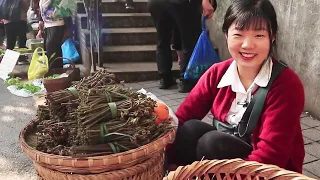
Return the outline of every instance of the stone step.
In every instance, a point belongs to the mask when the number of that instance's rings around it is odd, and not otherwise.
[[[102,15],[102,28],[110,29],[111,28],[130,28],[149,27],[154,27],[154,24],[152,19],[149,13],[105,13],[103,14]],[[78,23],[80,23],[80,27],[83,29],[87,29],[88,28],[87,15],[85,14],[77,14],[78,18]]]
[[[102,3],[100,7],[102,13],[126,13],[131,12],[138,13],[146,13],[148,12],[147,8],[147,4],[148,0],[134,0],[134,4],[135,8],[134,10],[129,10],[125,9],[125,1],[123,0],[119,2],[115,2],[115,0],[102,0]],[[85,5],[81,2],[77,3],[77,13],[84,14],[86,13],[84,6]]]
[[[152,27],[148,27],[146,28],[121,28],[103,29],[102,32],[102,40],[103,44],[108,46],[129,45],[151,45],[156,43],[157,41],[156,29]],[[88,30],[82,30],[83,34],[82,35],[85,39],[87,43],[87,46],[89,46],[90,38],[90,31]]]
[[[115,74],[118,80],[122,80],[126,82],[136,82],[141,81],[156,80],[160,79],[157,70],[157,64],[154,62],[137,62],[131,63],[133,62],[127,63],[129,62],[124,62],[122,63],[105,63],[103,64],[103,68],[104,68],[108,71]],[[179,77],[179,66],[177,62],[173,62],[173,66],[172,71],[174,75],[175,78]]]
[[[126,62],[156,62],[156,45],[124,45],[120,46],[105,46],[103,49],[103,63],[107,63]],[[175,61],[177,61],[177,56],[174,50],[172,52],[174,62]]]

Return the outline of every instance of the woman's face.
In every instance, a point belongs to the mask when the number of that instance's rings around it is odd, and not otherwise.
[[[268,56],[270,48],[270,40],[269,35],[266,24],[262,25],[258,30],[252,25],[247,29],[245,28],[242,30],[237,29],[235,23],[233,23],[228,30],[226,37],[229,51],[232,57],[237,61],[237,65],[246,68],[260,68],[264,61]]]

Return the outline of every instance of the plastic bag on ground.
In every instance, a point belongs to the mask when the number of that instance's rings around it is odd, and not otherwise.
[[[48,59],[46,55],[45,54],[44,49],[39,47],[40,48],[36,48],[32,56],[32,57],[28,71],[28,79],[31,80],[43,78],[46,73],[48,72],[49,68],[48,63]],[[38,54],[38,50],[42,50],[42,51],[41,55]]]
[[[62,51],[63,57],[70,59],[74,62],[76,62],[80,60],[80,56],[71,38],[68,38],[62,45],[61,47]],[[68,60],[64,59],[63,60],[63,64],[70,64],[70,62]]]

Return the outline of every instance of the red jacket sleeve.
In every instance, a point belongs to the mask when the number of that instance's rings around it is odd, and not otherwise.
[[[290,157],[290,151],[294,148],[294,143],[297,133],[301,133],[300,122],[300,116],[303,110],[304,104],[304,91],[302,83],[296,74],[291,69],[285,69],[279,77],[273,84],[269,92],[267,97],[263,114],[261,116],[261,124],[260,131],[254,133],[258,133],[256,147],[248,157],[246,160],[259,162],[269,164],[273,164],[278,166],[284,168]]]
[[[214,91],[217,87],[212,87],[215,82],[214,72],[215,70],[215,65],[214,65],[204,73],[199,80],[197,84],[192,90],[177,110],[176,115],[179,121],[179,125],[181,125],[185,122],[189,120],[194,119],[202,120],[209,111],[211,109],[214,98]]]

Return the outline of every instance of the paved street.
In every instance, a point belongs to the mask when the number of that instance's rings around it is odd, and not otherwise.
[[[29,121],[35,117],[35,109],[34,102],[33,98],[21,98],[13,95],[6,89],[4,84],[2,80],[0,80],[0,145],[0,180],[35,180],[36,178],[31,162],[28,157],[23,154],[19,146],[18,138],[20,131],[25,125]]]
[[[32,98],[20,98],[11,94],[6,90],[1,79],[0,84],[0,119],[1,123],[0,130],[0,180],[32,180],[36,179],[31,161],[21,151],[18,142],[18,136],[20,131],[26,123],[35,117],[35,100]],[[320,180],[320,121],[312,118],[306,114],[302,114],[301,119],[305,141],[306,154],[303,174]],[[138,89],[143,88],[150,92],[154,93],[159,98],[162,100],[175,111],[180,103],[183,101],[187,94],[178,93],[177,89],[165,90],[160,90],[157,88],[158,82],[154,81],[134,83],[126,85],[138,90]],[[210,123],[212,115],[208,114],[204,120],[205,121]]]

